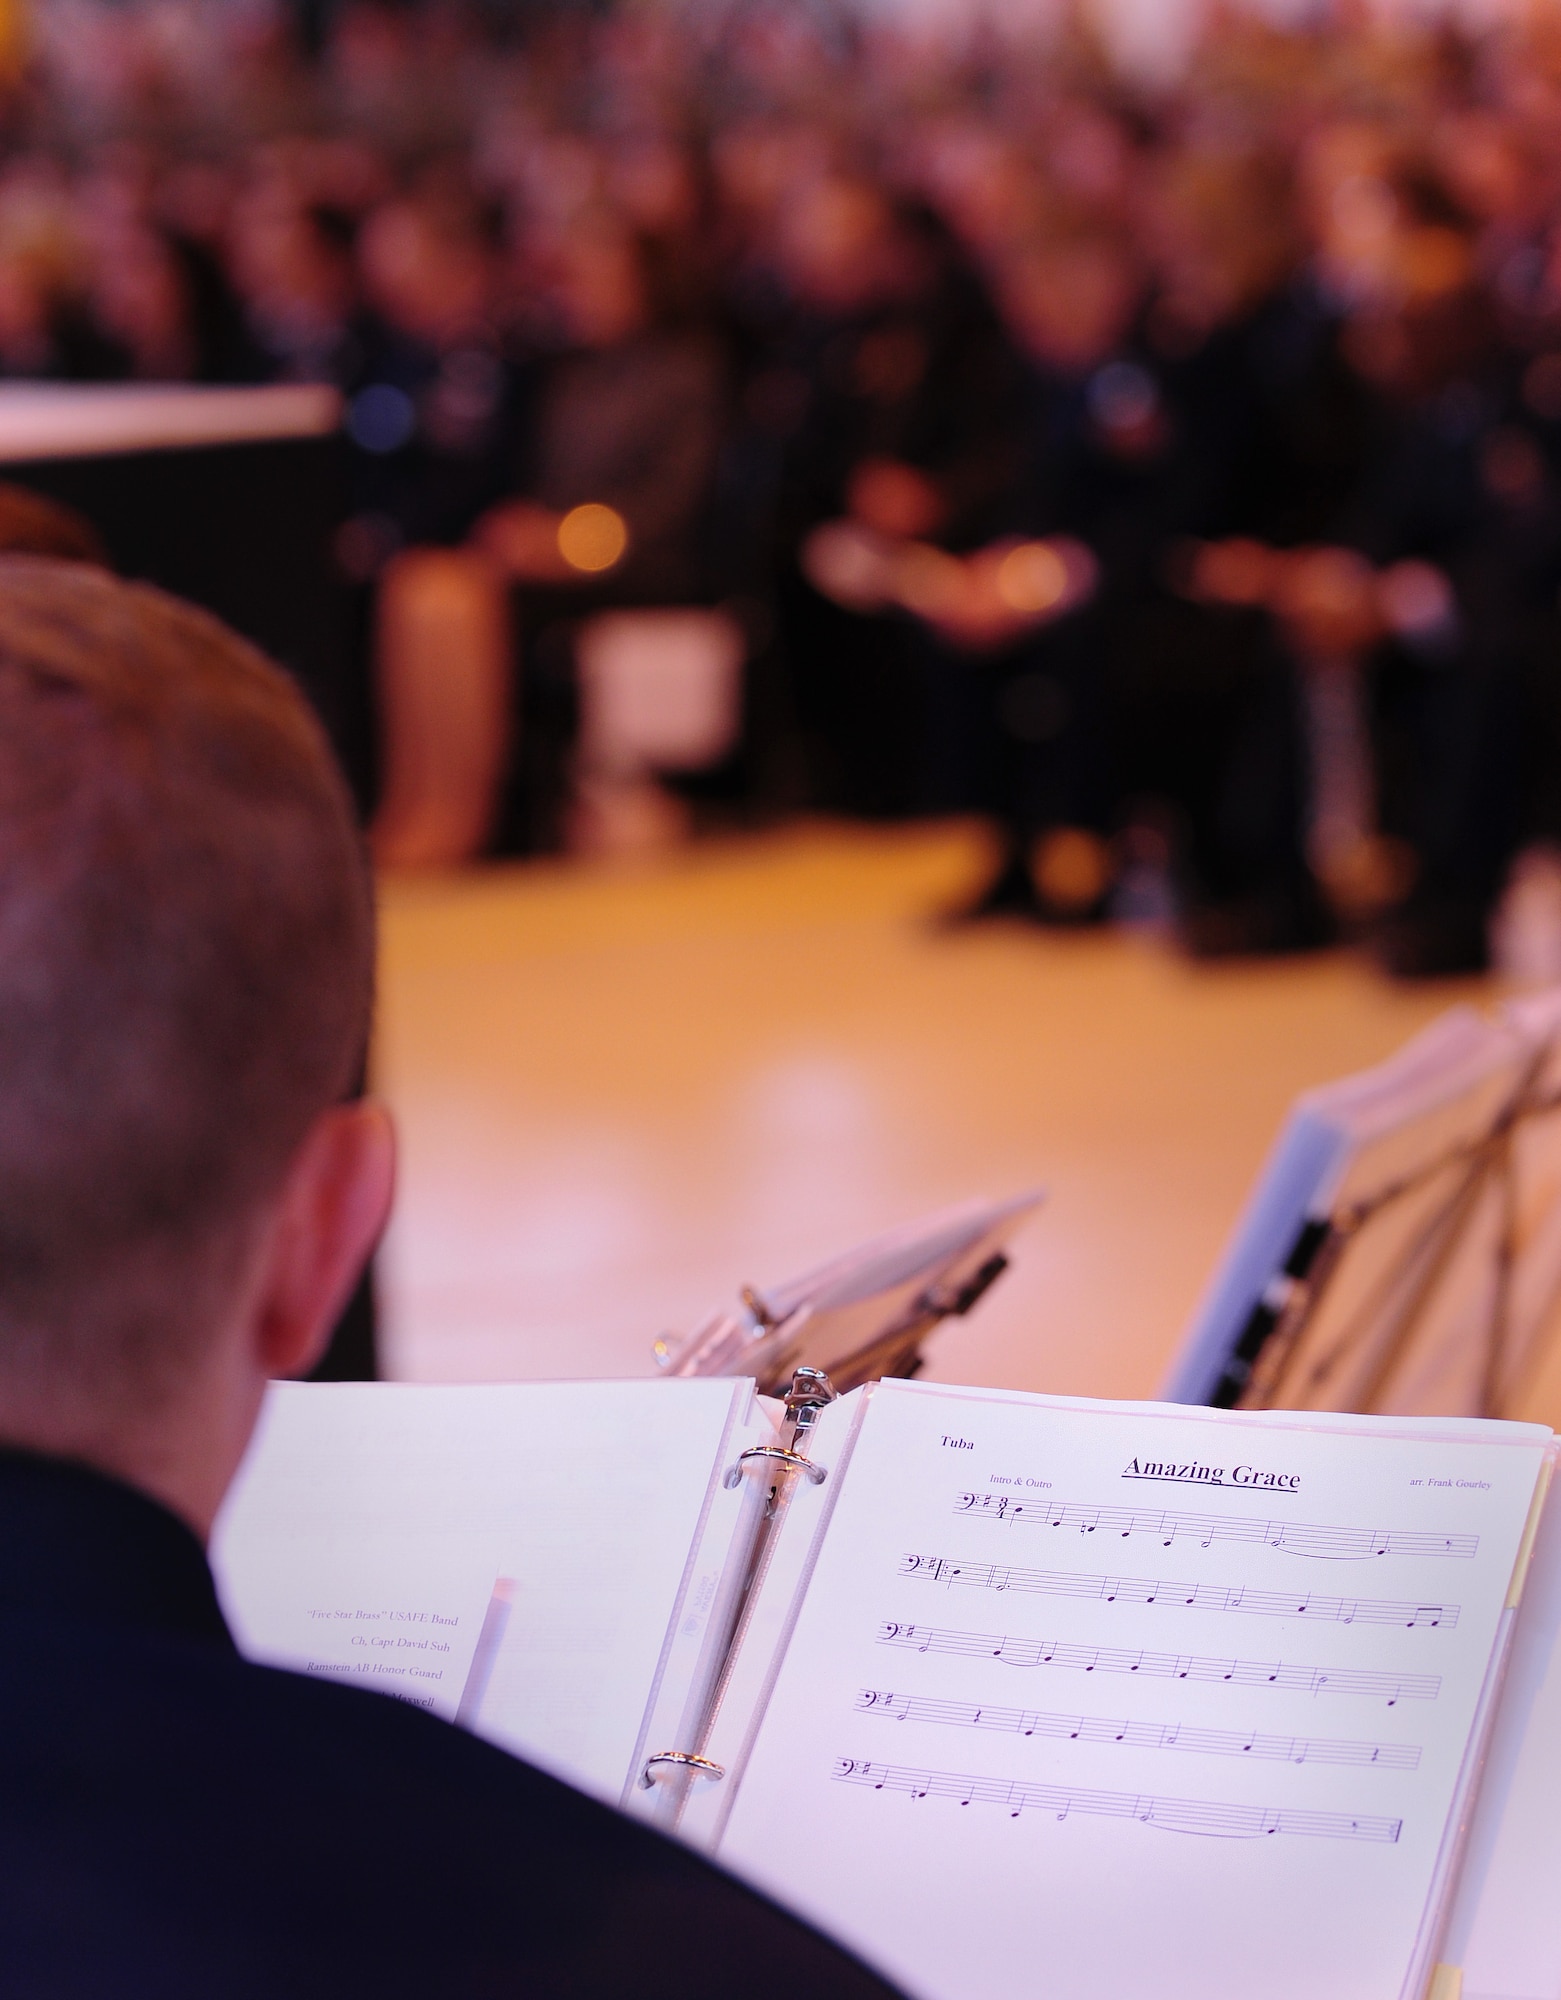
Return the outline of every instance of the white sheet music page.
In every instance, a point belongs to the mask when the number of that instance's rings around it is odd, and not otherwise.
[[[497,1563],[491,1546],[453,1549],[443,1537],[406,1537],[392,1542],[328,1532],[306,1542],[274,1543],[266,1556],[252,1548],[237,1562],[236,1582],[226,1589],[228,1619],[243,1652],[256,1661],[394,1696],[450,1722],[456,1720],[494,1590]]]
[[[212,1553],[224,1604],[245,1651],[278,1664],[350,1676],[378,1661],[387,1671],[366,1683],[417,1699],[608,1800],[620,1797],[655,1701],[680,1702],[664,1683],[693,1668],[715,1580],[695,1574],[694,1553],[719,1566],[721,1515],[735,1515],[738,1496],[720,1488],[719,1470],[745,1439],[753,1385],[726,1379],[436,1387],[390,1384],[273,1384],[259,1432],[220,1522]]]
[[[1561,1485],[1553,1480],[1530,1566],[1499,1710],[1479,1788],[1467,1852],[1441,1957],[1463,1971],[1465,2000],[1561,2000],[1561,1818],[1556,1811],[1561,1792]]]
[[[1260,1991],[1266,2000],[1407,2000],[1435,1941],[1427,1916],[1445,1876],[1471,1735],[1488,1709],[1508,1590],[1550,1434],[1530,1427],[1318,1417],[1296,1423],[1151,1405],[1107,1405],[886,1383],[872,1391],[718,1852],[839,1935],[915,1993],[941,2000],[1213,2000]]]

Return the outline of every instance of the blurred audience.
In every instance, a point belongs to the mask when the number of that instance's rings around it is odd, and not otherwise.
[[[1001,828],[1003,864],[975,910],[1059,923],[1170,916],[1195,952],[1293,951],[1355,935],[1405,976],[1476,968],[1516,856],[1561,839],[1561,25],[1540,9],[1475,28],[1352,7],[1293,26],[1222,9],[1185,61],[1124,68],[1094,28],[1100,10],[799,9],[764,0],[610,9],[304,0],[37,0],[31,51],[9,79],[0,185],[0,372],[58,379],[331,380],[346,396],[355,489],[337,555],[373,612],[384,754],[376,846],[386,863],[429,864],[567,839],[578,633],[603,609],[724,605],[748,647],[749,793],[871,816],[975,809]]]

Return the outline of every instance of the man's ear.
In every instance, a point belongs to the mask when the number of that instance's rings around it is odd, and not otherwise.
[[[254,1321],[260,1367],[270,1377],[305,1374],[323,1352],[336,1322],[388,1219],[394,1190],[396,1137],[388,1109],[373,1099],[362,1099],[331,1107],[314,1124],[294,1158],[273,1215],[267,1242]]]

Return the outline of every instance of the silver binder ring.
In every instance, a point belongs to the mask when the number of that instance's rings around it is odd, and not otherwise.
[[[827,1468],[818,1465],[803,1455],[776,1445],[761,1445],[744,1450],[726,1474],[724,1483],[728,1488],[735,1487],[740,1481],[744,1464],[754,1460],[768,1461],[805,1474],[812,1484],[822,1484],[827,1477]]]
[[[658,1766],[668,1766],[687,1771],[691,1777],[719,1780],[725,1777],[725,1768],[712,1760],[692,1753],[677,1751],[654,1754],[647,1759],[642,1769],[640,1781],[642,1788],[652,1789],[656,1781],[652,1771]]]

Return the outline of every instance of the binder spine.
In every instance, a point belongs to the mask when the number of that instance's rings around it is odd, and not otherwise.
[[[769,1488],[745,1548],[741,1551],[742,1575],[732,1601],[730,1621],[690,1747],[656,1751],[645,1758],[637,1781],[643,1790],[664,1792],[657,1816],[675,1828],[695,1781],[721,1782],[726,1768],[704,1754],[739,1645],[795,1480],[800,1477],[817,1486],[828,1478],[828,1468],[813,1462],[808,1449],[816,1419],[837,1394],[823,1371],[798,1367],[786,1396],[786,1419],[781,1432],[783,1442],[751,1447],[742,1451],[724,1476],[724,1486],[734,1490],[755,1467],[769,1479]]]

